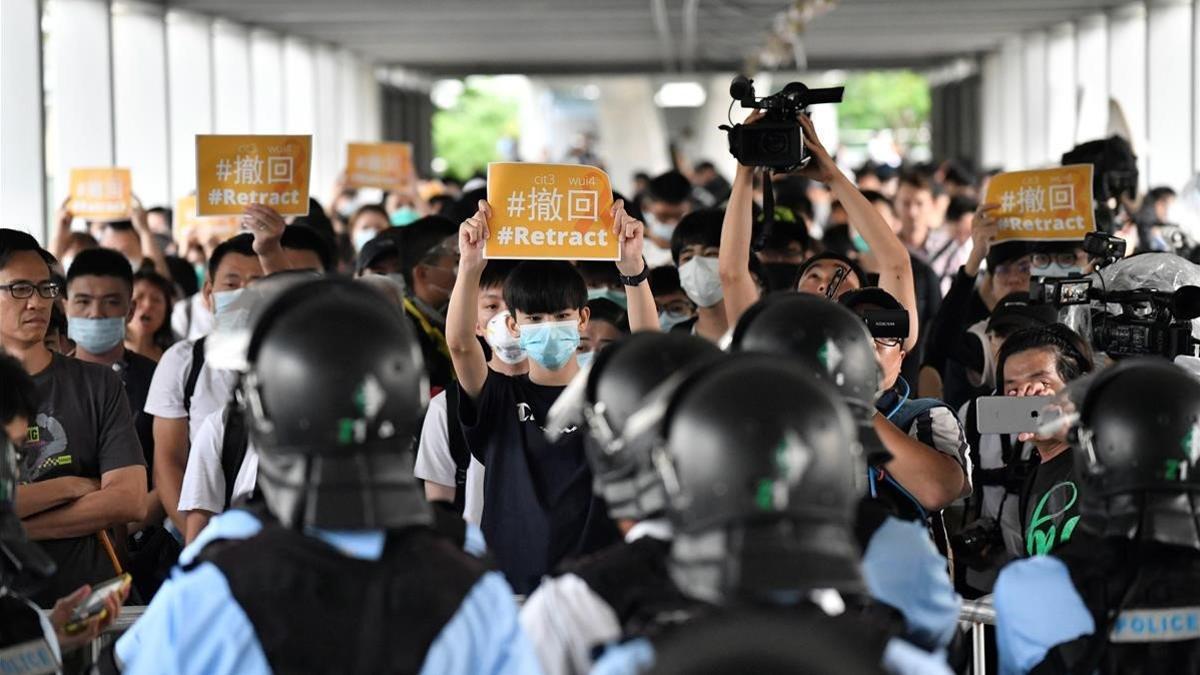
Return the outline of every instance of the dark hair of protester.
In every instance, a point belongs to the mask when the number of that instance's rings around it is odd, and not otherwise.
[[[124,281],[132,293],[133,279],[133,271],[127,259],[120,253],[114,250],[101,248],[82,251],[76,256],[67,274],[68,290],[71,281],[81,276],[100,276],[115,277]]]
[[[171,275],[171,280],[179,289],[182,293],[182,297],[188,297],[199,291],[199,282],[194,267],[185,259],[174,255],[164,256]],[[176,291],[172,289],[172,297]]]
[[[64,243],[62,250],[67,251],[74,249],[82,250],[100,247],[99,242],[91,234],[86,232],[72,231],[66,235],[66,240]]]
[[[478,209],[478,201],[487,199],[487,190],[485,186],[471,191],[463,193],[452,212],[442,214],[449,218],[456,223],[460,223],[468,219],[474,215]]]
[[[35,238],[23,231],[4,228],[0,228],[0,270],[6,267],[14,253],[25,251],[41,252],[42,250]]]
[[[105,227],[113,231],[126,232],[134,232],[134,227],[131,220],[117,220],[115,221],[109,221],[103,224]]]
[[[690,212],[681,219],[671,235],[671,251],[674,262],[678,265],[682,250],[688,246],[697,245],[704,247],[719,246],[724,215],[724,210],[716,208],[707,208]]]
[[[518,311],[528,314],[547,314],[585,307],[587,302],[587,288],[583,278],[571,263],[558,261],[526,261],[517,265],[509,275],[504,290],[504,298],[507,306],[514,314]]]
[[[626,311],[616,303],[605,298],[596,298],[586,302],[590,312],[589,321],[602,321],[610,324],[623,333],[629,333],[628,316]]]
[[[31,377],[25,370],[20,361],[4,352],[0,352],[0,425],[6,425],[19,417],[32,421],[36,419],[38,408],[36,397],[36,388]]]
[[[794,217],[790,218],[780,217],[784,214],[777,208],[775,218],[771,228],[761,239],[763,249],[770,250],[787,251],[789,243],[798,242],[803,250],[808,251],[818,248],[818,243],[813,239],[804,222]]]
[[[970,197],[961,195],[951,198],[947,207],[945,219],[948,222],[957,222],[967,215],[974,212],[978,207],[978,201]]]
[[[1150,189],[1147,193],[1145,199],[1145,203],[1150,204],[1156,204],[1165,199],[1169,198],[1173,198],[1177,196],[1176,190],[1166,186],[1161,186]]]
[[[146,210],[146,214],[157,214],[162,215],[168,227],[173,226],[173,211],[171,208],[162,206],[156,206]]]
[[[885,204],[894,215],[896,212],[894,202],[888,197],[880,192],[873,190],[862,190],[861,193],[872,205],[881,204]]]
[[[221,262],[226,255],[233,253],[251,257],[256,255],[253,248],[254,236],[249,233],[241,233],[219,244],[213,251],[208,261],[209,279],[215,279]]]
[[[133,281],[134,285],[141,281],[149,283],[162,293],[165,299],[164,318],[162,323],[153,335],[155,345],[165,350],[175,342],[175,338],[171,323],[171,319],[174,302],[173,298],[174,288],[173,283],[151,269],[147,269],[134,274]]]
[[[672,266],[661,266],[650,270],[648,281],[653,296],[660,296],[682,291],[680,280],[677,267]]]
[[[361,216],[371,213],[381,216],[390,223],[390,218],[385,208],[378,204],[366,204],[357,208],[350,217],[347,224],[349,229],[353,230],[354,225]]]
[[[908,186],[921,191],[927,191],[935,196],[940,195],[942,191],[939,185],[931,179],[929,175],[919,171],[909,171],[902,174],[899,181],[901,186]]]
[[[621,288],[620,273],[612,263],[607,261],[577,261],[576,266],[589,288]]]
[[[51,309],[51,315],[47,327],[47,333],[56,333],[61,336],[67,335],[68,327],[68,320],[64,310],[60,306],[57,302],[52,304]]]
[[[795,280],[793,287],[797,287],[807,270],[813,265],[823,260],[831,260],[839,262],[847,266],[851,272],[855,275],[859,282],[860,288],[865,286],[868,282],[868,278],[864,270],[854,261],[841,254],[827,250],[820,253],[816,254],[802,262],[797,269]]]
[[[479,285],[479,289],[502,288],[505,286],[508,276],[517,265],[519,263],[515,260],[493,259],[488,261],[481,274]],[[609,264],[610,268],[615,266]]]
[[[692,188],[690,181],[681,173],[677,171],[669,171],[652,179],[649,184],[648,191],[650,197],[656,201],[672,204],[681,204],[687,201],[691,194]]]
[[[280,240],[281,246],[286,249],[311,251],[317,255],[320,260],[323,270],[328,271],[334,268],[334,253],[328,241],[317,231],[305,226],[293,224],[285,227]]]
[[[975,185],[976,181],[976,177],[964,163],[956,160],[948,160],[943,166],[943,174],[945,183],[963,187],[970,187]]]
[[[1004,342],[997,356],[996,375],[997,387],[1003,387],[1003,374],[1007,359],[1015,354],[1036,349],[1053,349],[1056,353],[1056,367],[1057,373],[1063,382],[1070,382],[1093,370],[1094,362],[1091,349],[1087,342],[1071,329],[1061,324],[1053,324],[1047,326],[1023,329],[1011,334]]]
[[[457,201],[453,196],[446,194],[439,194],[433,196],[427,201],[432,215],[439,215],[447,217],[451,217],[454,215]]]
[[[423,262],[430,262],[430,255],[449,238],[457,233],[457,225],[449,219],[441,216],[425,216],[398,230],[397,234],[399,238],[401,271],[409,288],[413,288],[413,269]]]

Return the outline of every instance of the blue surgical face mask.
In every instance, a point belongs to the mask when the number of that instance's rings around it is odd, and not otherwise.
[[[655,237],[666,240],[670,240],[675,228],[675,224],[666,224],[659,220],[652,213],[644,213],[644,221],[649,233]]]
[[[870,248],[865,239],[861,235],[856,232],[852,238],[852,243],[855,249],[860,252],[863,253],[869,252]]]
[[[206,276],[207,271],[206,266],[202,263],[195,263],[193,266],[197,280],[198,286],[203,286]]]
[[[534,362],[549,370],[559,370],[570,360],[577,350],[580,340],[578,322],[573,320],[535,324],[521,324],[520,329],[520,346]]]
[[[222,314],[242,293],[244,289],[238,289],[230,291],[213,292],[214,316]]]
[[[615,303],[623,309],[627,309],[627,297],[625,291],[607,288],[592,288],[588,290],[588,300],[605,299]]]
[[[378,235],[378,231],[373,229],[359,229],[353,236],[353,245],[356,252],[361,252],[364,246]]]
[[[403,206],[396,210],[390,217],[391,223],[397,227],[404,227],[414,222],[420,218],[420,214],[413,208],[409,206]]]
[[[664,311],[659,313],[660,326],[663,332],[667,332],[671,331],[673,327],[686,321],[693,317],[689,314],[679,313]]]
[[[79,346],[91,354],[103,354],[123,343],[126,328],[125,317],[99,318],[70,317],[68,323],[68,336]]]
[[[588,351],[586,352],[581,352],[577,353],[576,358],[580,368],[584,368],[588,367],[593,363],[596,352]]]

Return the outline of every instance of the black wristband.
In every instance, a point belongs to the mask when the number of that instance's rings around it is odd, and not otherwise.
[[[648,278],[649,274],[649,268],[643,257],[643,269],[638,275],[632,276],[619,275],[620,281],[626,286],[636,287]]]

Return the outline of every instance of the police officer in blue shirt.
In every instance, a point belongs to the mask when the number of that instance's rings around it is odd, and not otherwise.
[[[602,674],[645,672],[657,666],[663,672],[698,672],[680,668],[676,661],[703,650],[721,653],[721,662],[739,672],[786,672],[787,648],[776,650],[768,663],[761,650],[764,644],[802,643],[817,636],[829,636],[826,662],[816,672],[950,673],[943,659],[895,637],[889,624],[876,621],[860,569],[860,551],[852,529],[857,498],[854,474],[863,468],[855,455],[857,441],[852,417],[832,389],[809,376],[802,366],[762,354],[739,354],[687,376],[655,394],[638,415],[662,417],[658,425],[645,426],[646,433],[666,439],[654,454],[668,498],[667,512],[674,531],[668,567],[672,579],[694,604],[644,636],[607,649],[593,671]],[[748,640],[739,626],[755,625],[761,639]],[[637,416],[629,421],[626,438],[645,425]],[[796,660],[794,670],[812,665],[808,660]]]
[[[1002,571],[995,586],[1000,673],[1200,673],[1200,479],[1200,379],[1166,360],[1134,359],[1067,386],[1056,405],[1074,427],[1064,436],[1076,445],[1075,460],[1081,483],[1080,518],[1070,542],[1050,555],[1013,562]]]
[[[214,519],[180,557],[180,564],[136,625],[116,644],[115,663],[130,673],[402,672],[455,673],[538,673],[537,659],[520,629],[512,591],[502,577],[462,551],[459,543],[435,530],[436,518],[413,475],[412,443],[426,405],[428,388],[417,343],[404,316],[374,290],[348,280],[322,279],[290,287],[270,303],[254,323],[237,399],[245,411],[250,437],[259,453],[258,485],[266,508],[234,509]]]
[[[736,351],[767,353],[801,365],[829,390],[838,394],[853,418],[867,467],[857,474],[860,500],[854,529],[863,552],[863,573],[873,600],[899,612],[903,618],[905,639],[928,650],[947,649],[956,634],[961,598],[954,592],[946,567],[946,560],[932,545],[924,524],[907,517],[907,509],[895,508],[900,494],[870,480],[877,468],[892,459],[872,425],[881,377],[873,339],[862,318],[846,307],[817,295],[794,293],[772,295],[749,308],[734,330],[731,348]]]

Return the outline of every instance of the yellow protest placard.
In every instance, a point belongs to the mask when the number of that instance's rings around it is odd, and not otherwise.
[[[495,258],[566,260],[618,260],[620,256],[620,240],[612,233],[613,219],[610,211],[613,201],[609,178],[606,173],[596,167],[579,165],[501,162],[489,164],[487,180],[488,201],[492,208],[492,217],[489,223],[490,237],[485,244],[484,257]]]
[[[311,163],[311,135],[196,135],[197,177],[197,216],[240,215],[249,204],[268,205],[282,215],[307,215],[309,208],[309,183]]]
[[[177,200],[173,219],[174,239],[184,251],[190,239],[208,248],[241,232],[241,216],[209,216],[201,217],[196,215],[197,205],[197,198],[195,194],[191,194]]]
[[[70,171],[70,198],[69,209],[75,216],[92,221],[111,221],[129,219],[131,212],[131,183],[130,170],[126,168],[75,168]]]
[[[989,180],[984,202],[998,204],[999,230],[996,241],[1080,240],[1095,229],[1092,192],[1093,166],[1088,163],[1040,170],[1000,173]]]
[[[347,147],[346,174],[346,185],[351,188],[372,187],[387,190],[408,190],[415,180],[415,171],[412,160],[412,145],[408,143],[388,142],[386,143],[349,143]]]

